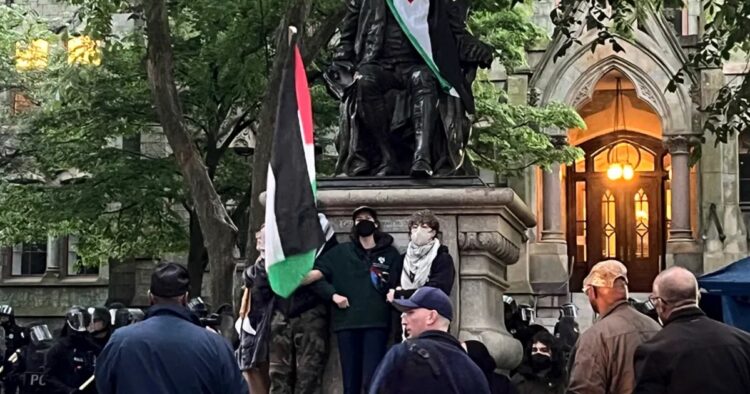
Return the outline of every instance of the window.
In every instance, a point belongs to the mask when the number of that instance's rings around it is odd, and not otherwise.
[[[602,197],[602,221],[603,225],[602,232],[602,257],[607,258],[615,258],[616,256],[617,243],[616,236],[616,201],[615,197],[610,190],[606,190]]]
[[[637,258],[649,258],[649,206],[648,197],[642,188],[635,194],[634,200],[635,204],[635,218],[636,254]]]
[[[18,244],[13,247],[12,264],[12,270],[11,275],[16,276],[41,275],[45,274],[47,263],[47,243],[43,241],[37,242]]]
[[[90,266],[84,265],[77,253],[78,238],[74,236],[69,236],[62,239],[64,240],[66,267],[67,265],[66,272],[67,276],[90,275],[98,275],[99,271],[99,266]]]

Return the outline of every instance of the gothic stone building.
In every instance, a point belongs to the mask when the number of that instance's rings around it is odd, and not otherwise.
[[[553,38],[546,47],[528,51],[528,68],[509,72],[494,70],[493,75],[515,103],[565,103],[575,108],[587,123],[587,129],[545,130],[558,142],[581,147],[586,156],[570,166],[554,166],[548,171],[529,169],[524,176],[507,182],[534,212],[539,226],[530,230],[519,261],[507,268],[507,292],[537,307],[542,322],[552,323],[557,314],[555,307],[571,300],[579,303],[582,312],[590,311],[581,292],[581,281],[592,264],[604,258],[620,258],[629,268],[632,292],[649,292],[652,280],[659,271],[676,264],[687,267],[697,274],[713,271],[748,254],[744,209],[750,209],[750,142],[736,138],[718,146],[708,137],[700,162],[690,167],[688,146],[702,130],[703,117],[697,108],[709,103],[720,87],[747,72],[743,63],[729,61],[722,68],[697,70],[674,92],[668,92],[666,85],[686,60],[701,33],[701,9],[699,0],[688,0],[684,9],[668,10],[663,14],[654,14],[638,26],[631,39],[619,39],[624,51],[615,53],[609,45],[598,46],[593,54],[588,48],[597,33],[582,29],[579,39],[584,45],[571,47],[563,57],[554,59],[562,40]],[[70,304],[101,304],[113,293],[123,300],[137,299],[142,291],[132,285],[147,279],[149,263],[102,267],[97,271],[80,271],[75,263],[74,240],[66,238],[6,247],[0,255],[0,302],[11,302],[24,318],[48,318],[61,315]],[[32,5],[41,14],[57,20],[69,17],[72,10],[49,0],[15,1]],[[552,28],[548,15],[556,2],[552,0],[535,1],[534,21],[551,34]],[[7,96],[6,105],[13,105],[13,97]]]

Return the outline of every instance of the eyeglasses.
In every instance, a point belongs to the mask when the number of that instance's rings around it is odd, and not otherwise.
[[[648,296],[648,301],[651,302],[652,305],[656,305],[656,301],[658,300],[662,302],[664,305],[669,304],[669,302],[664,299],[663,298],[652,294]]]

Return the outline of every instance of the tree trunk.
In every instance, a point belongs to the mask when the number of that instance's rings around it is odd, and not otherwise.
[[[201,228],[209,258],[210,270],[209,281],[213,304],[218,306],[224,303],[232,303],[232,276],[234,269],[237,231],[210,179],[203,161],[183,123],[183,115],[174,79],[173,63],[174,59],[167,11],[164,0],[149,0],[143,2],[146,19],[146,29],[148,41],[148,59],[147,64],[150,89],[163,131],[173,151],[182,175]]]
[[[203,275],[208,262],[206,256],[207,252],[204,244],[204,240],[199,221],[197,215],[193,209],[189,213],[189,235],[190,239],[188,257],[188,270],[191,280],[190,298],[200,297],[202,293]]]
[[[259,124],[253,160],[252,187],[252,195],[250,211],[250,231],[259,228],[264,221],[265,214],[264,209],[259,199],[260,194],[266,189],[267,173],[270,157],[279,93],[285,56],[276,56],[271,68],[265,96],[259,115]],[[310,10],[311,0],[294,0],[290,6],[280,24],[275,45],[275,54],[285,54],[289,51],[288,31],[287,27],[291,25],[296,27],[300,35],[305,31],[303,27]],[[251,262],[257,255],[254,246],[254,237],[248,236],[246,250]]]

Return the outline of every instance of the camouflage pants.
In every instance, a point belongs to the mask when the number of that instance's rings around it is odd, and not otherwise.
[[[270,364],[271,394],[315,394],[321,392],[322,378],[328,354],[328,318],[327,309],[323,304],[318,306],[303,313],[298,317],[287,320],[279,310],[275,312],[271,323]]]

